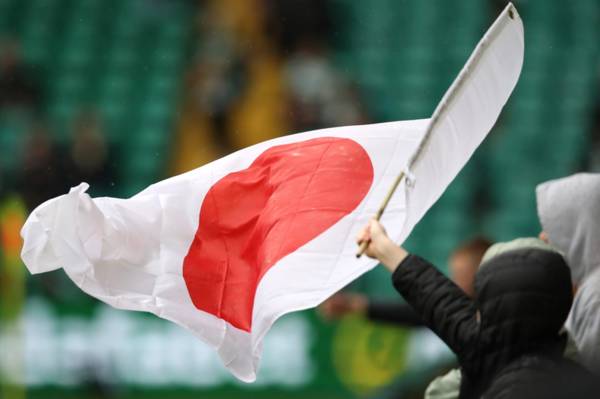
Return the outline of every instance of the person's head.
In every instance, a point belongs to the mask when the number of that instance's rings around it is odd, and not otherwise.
[[[463,243],[454,250],[450,256],[449,261],[449,266],[452,279],[468,296],[472,297],[474,292],[473,283],[474,285],[474,279],[482,258],[487,249],[492,245],[491,241],[484,237],[478,236]]]
[[[600,266],[600,202],[600,174],[586,173],[580,173],[571,176],[546,182],[537,186],[536,191],[538,215],[542,228],[541,239],[546,241],[563,253],[571,270],[574,284],[579,284],[592,272]]]
[[[485,254],[475,280],[475,301],[480,314],[480,336],[490,338],[499,344],[509,342],[512,348],[502,349],[508,353],[516,354],[543,348],[551,342],[555,342],[571,307],[572,295],[569,269],[562,255],[549,245],[536,238],[526,238],[493,245]]]

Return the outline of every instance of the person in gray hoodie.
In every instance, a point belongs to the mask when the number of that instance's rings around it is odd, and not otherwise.
[[[536,187],[538,214],[543,230],[539,237],[548,242],[563,253],[571,270],[572,279],[576,292],[572,308],[566,323],[566,328],[577,346],[579,354],[579,361],[591,371],[600,375],[600,174],[580,173],[571,176],[546,182]]]

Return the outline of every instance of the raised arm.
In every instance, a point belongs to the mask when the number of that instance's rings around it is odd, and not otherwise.
[[[378,302],[369,302],[366,312],[368,319],[372,321],[385,323],[408,327],[423,327],[424,325],[422,320],[411,305],[397,301],[382,301]]]
[[[363,294],[350,292],[339,292],[334,295],[325,301],[318,307],[318,311],[325,319],[330,320],[338,319],[347,315],[358,314],[366,317],[372,321],[398,325],[408,327],[420,327],[424,325],[418,315],[414,310],[411,305],[396,300],[392,301],[373,301]]]
[[[478,327],[476,317],[476,308],[474,302],[456,285],[425,259],[415,255],[408,255],[396,269],[392,276],[393,285],[398,291],[420,316],[427,327],[431,328],[460,358],[468,349],[470,353],[475,340]]]
[[[463,291],[427,261],[415,255],[411,255],[390,240],[379,222],[372,220],[368,226],[362,231],[358,238],[358,242],[369,241],[369,245],[365,253],[369,256],[377,259],[388,269],[393,273],[392,278],[395,287],[421,318],[424,324],[430,328],[460,357],[471,351],[477,332],[476,308],[473,301],[465,295]]]

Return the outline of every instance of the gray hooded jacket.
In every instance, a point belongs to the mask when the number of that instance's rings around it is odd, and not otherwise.
[[[548,236],[550,243],[563,253],[570,267],[573,281],[579,288],[575,297],[572,309],[566,324],[567,329],[574,340],[580,353],[582,363],[595,373],[600,374],[600,174],[580,173],[568,177],[547,182],[537,186],[537,204],[540,221],[543,229]]]

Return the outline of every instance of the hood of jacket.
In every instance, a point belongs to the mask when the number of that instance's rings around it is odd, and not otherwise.
[[[600,174],[580,173],[571,176],[546,182],[537,186],[536,190],[538,214],[543,229],[548,236],[550,243],[563,253],[571,269],[572,278],[574,283],[579,284],[596,269],[600,267]]]
[[[480,313],[480,340],[488,350],[496,352],[497,363],[503,363],[523,354],[530,353],[554,351],[558,354],[562,353],[565,340],[558,335],[567,317],[573,300],[571,284],[570,271],[563,257],[555,251],[537,248],[522,248],[502,253],[485,262],[481,267],[475,278],[476,305]]]

